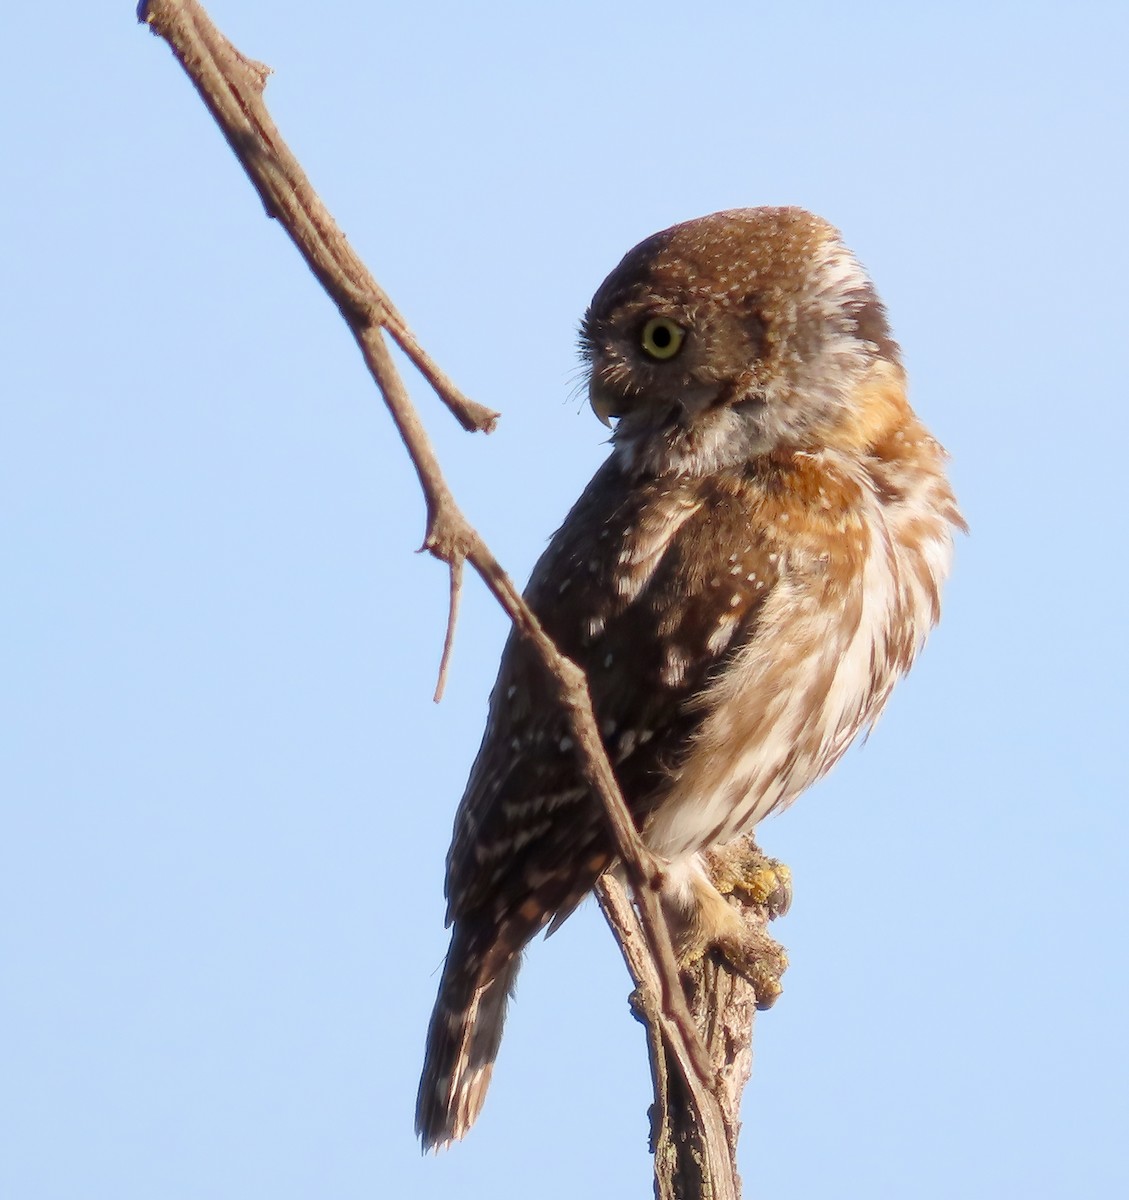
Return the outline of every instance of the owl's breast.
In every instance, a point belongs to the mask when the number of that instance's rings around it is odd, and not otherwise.
[[[694,703],[703,714],[645,828],[646,840],[657,853],[674,860],[748,832],[766,815],[787,805],[835,764],[855,737],[876,721],[898,677],[908,668],[920,641],[908,608],[906,549],[893,538],[881,500],[863,486],[854,493],[851,505],[812,506],[800,490],[789,493],[772,510],[766,536],[774,543],[779,572],[746,641],[736,648]]]

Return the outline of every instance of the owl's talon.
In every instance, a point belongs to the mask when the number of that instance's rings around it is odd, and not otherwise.
[[[737,896],[740,901],[764,908],[770,920],[783,916],[789,911],[793,897],[792,874],[788,866],[777,860],[764,858],[745,875],[736,881],[732,889],[728,894]]]
[[[677,951],[682,971],[694,973],[705,956],[711,955],[730,970],[746,979],[754,988],[757,1009],[763,1011],[772,1007],[783,992],[781,978],[788,966],[787,954],[783,947],[754,923],[757,918],[747,919],[736,907],[728,906],[732,915],[725,932],[717,932],[707,940],[682,937]]]
[[[781,944],[753,925],[746,925],[740,938],[720,940],[713,948],[731,969],[745,978],[754,987],[757,1009],[763,1011],[772,1007],[783,992],[781,978],[788,966],[787,954]]]
[[[792,871],[784,862],[764,856],[751,838],[745,838],[718,848],[704,852],[701,857],[705,869],[713,886],[723,897],[732,898],[741,906],[753,906],[763,910],[769,920],[787,914],[792,901],[793,891]]]

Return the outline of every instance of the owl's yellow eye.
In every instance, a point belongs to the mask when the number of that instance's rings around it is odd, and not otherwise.
[[[645,353],[657,360],[668,360],[676,356],[684,342],[685,330],[667,317],[654,317],[647,321],[642,331],[641,346]]]

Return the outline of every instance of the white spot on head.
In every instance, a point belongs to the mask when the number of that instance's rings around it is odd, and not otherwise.
[[[571,738],[567,736],[560,738],[559,749],[563,752],[567,752],[572,748],[573,742]]]

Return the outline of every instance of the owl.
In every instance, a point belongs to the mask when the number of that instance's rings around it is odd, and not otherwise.
[[[706,878],[699,854],[747,833],[818,780],[875,721],[937,620],[960,514],[945,473],[946,453],[909,408],[901,357],[872,282],[831,224],[798,208],[753,208],[718,213],[659,232],[631,250],[596,292],[580,329],[592,409],[612,427],[611,452],[548,545],[532,574],[525,597],[559,648],[585,670],[604,746],[642,838],[665,865],[663,895],[666,910],[709,937],[723,933],[733,911]],[[562,923],[616,858],[603,812],[579,773],[568,726],[536,654],[516,632],[505,647],[482,742],[456,816],[447,865],[448,922],[453,932],[429,1029],[415,1122],[425,1150],[463,1137],[481,1110],[523,949],[538,931]]]

